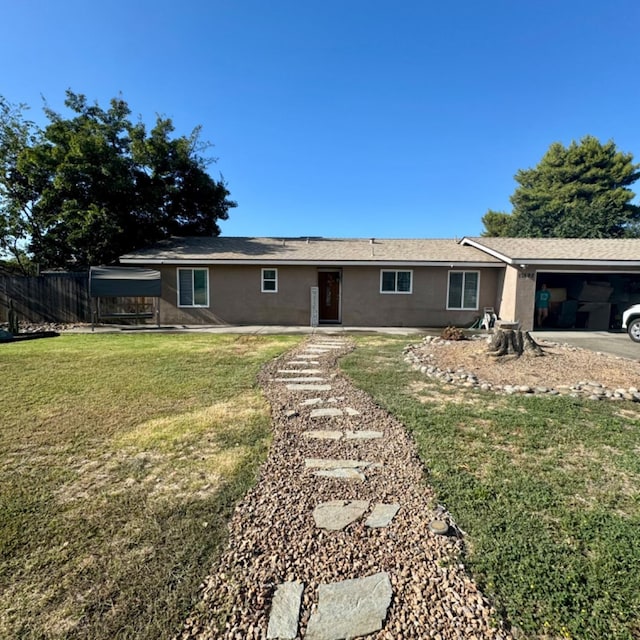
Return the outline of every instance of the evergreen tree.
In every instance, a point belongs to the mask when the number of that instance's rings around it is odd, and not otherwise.
[[[559,143],[553,143],[536,168],[517,171],[515,178],[519,185],[511,197],[513,212],[504,219],[498,219],[493,211],[483,218],[486,229],[483,235],[507,235],[515,237],[557,237],[612,238],[637,235],[640,218],[640,208],[632,202],[635,196],[630,187],[640,176],[640,165],[634,163],[632,155],[618,151],[612,141],[602,144],[595,137],[587,136],[578,143],[572,142],[567,148]]]

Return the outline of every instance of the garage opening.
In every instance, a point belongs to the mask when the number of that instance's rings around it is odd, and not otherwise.
[[[536,282],[536,291],[541,289],[543,282],[551,294],[548,317],[542,326],[546,328],[597,330],[612,330],[621,329],[623,311],[633,304],[640,303],[640,273],[590,273],[586,272],[574,273],[538,272]]]

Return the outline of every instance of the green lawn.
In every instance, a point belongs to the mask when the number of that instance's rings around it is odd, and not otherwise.
[[[258,466],[265,457],[270,439],[269,410],[255,383],[260,365],[296,344],[300,337],[141,334],[131,333],[114,335],[77,335],[0,345],[0,375],[4,385],[0,425],[0,638],[167,638],[177,632],[198,596],[198,587],[221,546],[233,505],[252,483]]]
[[[527,638],[628,639],[640,637],[640,406],[628,402],[608,403],[553,397],[509,397],[452,388],[408,369],[401,356],[406,339],[367,337],[358,339],[358,349],[342,361],[343,369],[354,381],[403,422],[414,435],[428,471],[428,479],[465,534],[467,549],[465,562],[486,593],[493,598],[501,614]]]

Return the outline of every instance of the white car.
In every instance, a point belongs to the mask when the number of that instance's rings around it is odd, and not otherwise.
[[[623,312],[622,321],[622,328],[627,330],[629,337],[635,342],[640,342],[640,304],[635,304]]]

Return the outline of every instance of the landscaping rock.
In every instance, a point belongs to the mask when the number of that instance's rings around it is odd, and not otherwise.
[[[300,607],[304,586],[301,582],[288,582],[279,585],[276,590],[273,600],[268,626],[267,635],[267,639],[294,640],[297,635]]]
[[[365,525],[372,528],[379,528],[388,526],[397,513],[400,508],[400,503],[394,503],[392,504],[376,504],[373,509],[371,515],[366,519]]]
[[[357,520],[369,509],[369,501],[357,500],[347,501],[337,500],[320,503],[314,510],[313,516],[316,526],[324,529],[336,531],[344,529],[348,525]]]
[[[308,438],[324,440],[340,440],[343,436],[342,431],[313,429],[315,430],[305,430],[302,434],[303,437]]]
[[[319,598],[317,611],[310,617],[305,640],[338,640],[346,638],[354,638],[376,632],[381,629],[391,601],[392,589],[388,573],[382,572],[368,577],[327,584],[321,584],[318,590]]]

